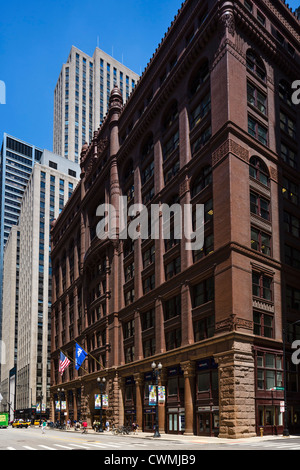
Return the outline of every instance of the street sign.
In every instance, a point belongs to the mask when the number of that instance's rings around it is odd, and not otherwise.
[[[275,387],[270,389],[268,390],[270,391],[284,391],[284,387]]]

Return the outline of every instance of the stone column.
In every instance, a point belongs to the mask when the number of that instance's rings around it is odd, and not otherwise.
[[[252,345],[248,343],[244,343],[233,340],[231,349],[223,353],[215,354],[215,359],[218,364],[219,374],[219,389],[220,427],[219,438],[230,438],[235,439],[252,437],[256,436],[255,423],[255,370],[254,357],[252,351]]]
[[[73,406],[74,420],[78,421],[78,415],[77,392],[76,388],[75,388],[71,391],[73,391]]]
[[[164,353],[166,350],[165,342],[164,327],[164,319],[162,302],[160,298],[155,299],[155,328],[156,350],[156,354]]]
[[[139,310],[135,310],[134,317],[134,338],[135,356],[135,360],[142,360],[143,358],[143,352],[142,335],[141,318]]]
[[[135,382],[136,388],[136,422],[138,425],[140,430],[142,430],[143,420],[143,398],[144,394],[143,393],[144,388],[144,383],[143,379],[142,374],[139,373],[134,375]]]
[[[159,430],[160,434],[165,434],[166,424],[166,402],[158,405],[158,416]],[[165,392],[167,389],[167,370],[163,369],[161,372],[159,380],[159,386],[165,386]]]
[[[180,364],[182,369],[184,373],[184,389],[185,411],[185,430],[184,434],[189,436],[194,435],[194,412],[195,378],[195,362],[188,361]]]

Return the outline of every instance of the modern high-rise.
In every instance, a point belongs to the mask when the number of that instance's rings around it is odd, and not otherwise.
[[[16,367],[17,385],[15,409],[30,417],[32,410],[32,406],[42,402],[44,412],[49,406],[50,367],[51,309],[52,273],[50,254],[50,230],[52,221],[58,217],[78,183],[80,169],[77,164],[45,150],[39,163],[35,164],[21,203],[18,230],[20,235],[19,248],[18,330],[17,335],[17,356]]]
[[[54,123],[53,152],[79,163],[79,156],[82,145],[86,142],[91,142],[94,132],[103,121],[108,109],[109,95],[114,86],[119,86],[125,101],[128,99],[138,80],[139,76],[119,62],[98,48],[96,48],[92,57],[72,46],[67,62],[62,68],[54,93]]]
[[[0,388],[3,400],[0,404],[0,411],[9,411],[11,420],[14,418],[13,413],[15,403],[16,387],[17,342],[18,322],[19,276],[20,234],[19,227],[15,224],[11,229],[4,251],[3,280],[3,306],[2,336],[5,349],[5,360],[1,367]]]
[[[238,438],[259,435],[262,427],[265,435],[300,431],[300,367],[294,362],[292,344],[300,336],[300,188],[300,108],[292,101],[293,83],[300,78],[300,22],[283,0],[185,0],[125,107],[120,89],[116,88],[111,93],[109,114],[89,145],[83,146],[81,154],[81,181],[52,230],[53,298],[52,310],[51,411],[54,420],[59,416],[54,407],[62,389],[67,406],[66,415],[72,419],[100,420],[100,413],[95,398],[99,393],[98,379],[105,378],[108,405],[102,415],[115,425],[138,423],[139,428],[149,432],[157,423],[162,433]],[[141,202],[151,215],[152,204],[191,206],[195,215],[198,205],[204,205],[205,244],[201,250],[187,251],[185,239],[177,235],[178,219],[170,217],[170,238],[154,237],[140,229],[142,219]],[[115,237],[99,238],[100,206],[105,201],[116,208],[112,221],[116,226]],[[153,404],[153,389],[157,384],[152,368],[153,362],[161,367],[157,385],[162,386],[157,415]],[[75,341],[90,354],[79,371],[74,366]],[[62,376],[59,372],[60,349],[73,361]],[[125,197],[132,212],[122,218],[119,196]],[[163,209],[156,219],[161,235],[164,225]],[[126,238],[121,219],[130,229]]]
[[[17,224],[20,212],[21,200],[30,177],[35,163],[40,161],[42,154],[42,149],[4,133],[1,149],[0,179],[1,183],[0,198],[0,292],[0,334],[1,336],[2,299],[3,265],[4,248],[8,239],[11,227]]]

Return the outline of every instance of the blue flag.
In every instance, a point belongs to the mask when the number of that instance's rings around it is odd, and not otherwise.
[[[79,370],[81,366],[88,354],[76,343],[75,363],[75,369],[78,370]]]

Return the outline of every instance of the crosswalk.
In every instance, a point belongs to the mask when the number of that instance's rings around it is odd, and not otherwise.
[[[246,443],[242,442],[234,442],[226,444],[227,445],[234,447],[241,447],[249,449],[257,450],[261,449],[270,450],[296,450],[300,451],[300,443],[293,442],[292,440],[288,441],[284,441],[273,440],[275,441],[253,442]]]
[[[148,446],[140,443],[134,444],[129,444],[124,442],[118,442],[118,445],[109,442],[105,443],[90,443],[84,442],[80,444],[75,443],[71,442],[64,443],[66,444],[50,443],[48,445],[42,444],[37,444],[35,447],[24,445],[18,448],[14,447],[7,447],[6,450],[10,451],[27,450],[31,450],[35,451],[37,450],[41,451],[69,450],[111,450],[124,449],[124,446],[129,449],[141,449]]]

